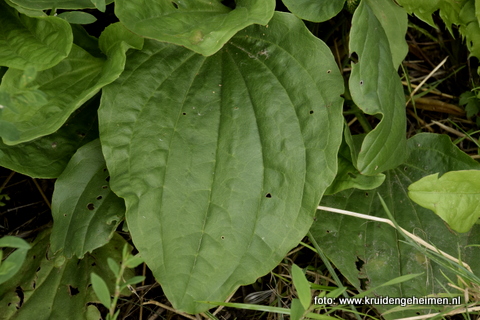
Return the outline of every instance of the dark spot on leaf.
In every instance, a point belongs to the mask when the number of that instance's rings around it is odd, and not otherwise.
[[[234,0],[224,0],[220,2],[223,4],[223,5],[232,9],[235,9],[236,8],[236,4]]]
[[[106,172],[107,170],[107,168],[105,168],[104,167],[103,172]]]
[[[79,292],[78,288],[73,287],[70,285],[68,286],[69,292],[69,294],[72,296],[74,296],[78,294]]]
[[[267,198],[271,198],[273,196],[269,193],[268,193],[264,196]]]
[[[32,258],[35,259],[36,259],[36,255],[33,255]]]
[[[175,9],[178,9],[178,4],[174,2],[171,2]]]
[[[109,186],[106,185],[102,186],[102,189],[107,189],[108,187]]]
[[[367,192],[365,192],[365,196],[368,197],[369,195],[369,193]]]
[[[404,167],[404,171],[407,171],[408,168],[406,167]]]
[[[54,141],[51,145],[51,146],[54,150],[57,146],[57,143],[55,142]]]
[[[39,272],[41,269],[41,267],[38,267],[36,271],[37,272]]]
[[[96,263],[94,261],[91,265],[92,267],[96,266]]]
[[[90,210],[94,210],[95,208],[93,203],[88,203],[87,205],[87,209]]]
[[[36,287],[36,281],[33,281],[32,286],[33,289],[37,288]]]
[[[82,138],[83,138],[87,135],[85,133],[81,132],[77,132],[77,135]]]
[[[360,85],[363,85],[364,83],[364,81],[362,79],[360,82]]]
[[[328,230],[326,230],[326,233],[330,233],[330,231]]]
[[[65,217],[68,215],[64,214],[64,218]]]
[[[308,113],[313,114],[314,112],[314,110],[310,110],[310,112]]]
[[[108,182],[110,181],[110,176],[107,176],[105,180]]]
[[[327,74],[330,74],[331,72],[331,70],[327,70]]]
[[[185,116],[186,114],[186,112],[181,113]]]
[[[221,239],[224,240],[225,238],[225,236],[221,236]]]
[[[100,195],[95,199],[100,200],[103,198],[101,195]]]
[[[15,292],[19,298],[20,300],[17,305],[17,309],[18,309],[23,305],[24,299],[24,295],[23,290],[19,285],[17,288],[16,286]]]

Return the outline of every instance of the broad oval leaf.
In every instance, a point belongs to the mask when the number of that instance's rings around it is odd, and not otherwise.
[[[54,220],[51,238],[52,251],[62,250],[62,254],[68,258],[74,255],[82,259],[84,254],[104,245],[110,240],[118,225],[122,221],[125,211],[124,202],[113,193],[108,185],[109,175],[106,167],[99,140],[95,140],[78,149],[63,172],[55,182],[55,188],[52,199],[52,213]]]
[[[115,13],[123,24],[132,31],[145,37],[181,45],[204,55],[211,55],[218,51],[236,32],[252,24],[267,24],[274,12],[275,0],[241,0],[235,1],[235,8],[232,9],[222,4],[221,0],[203,1],[175,1],[137,0],[117,0],[115,4]]]
[[[39,17],[29,17],[19,13],[2,1],[0,1],[0,65],[18,69],[24,69],[28,67],[34,67],[38,70],[46,69],[54,66],[67,57],[71,49],[73,40],[72,30],[68,22],[57,17],[51,17],[47,16]]]
[[[283,2],[288,9],[294,14],[301,18],[301,19],[316,22],[321,22],[326,21],[337,15],[343,8],[346,0],[283,0]]]
[[[222,301],[240,285],[252,282],[272,269],[305,234],[312,221],[312,214],[323,192],[333,179],[336,171],[336,155],[341,141],[342,121],[341,113],[343,82],[331,53],[324,43],[311,35],[300,20],[291,14],[275,14],[268,27],[252,26],[239,33],[214,56],[204,57],[184,48],[154,41],[146,42],[144,50],[131,54],[124,73],[118,80],[105,88],[99,113],[101,141],[111,178],[112,189],[126,201],[128,226],[137,248],[175,308],[192,313],[204,312],[209,306],[195,301]]]
[[[33,0],[10,0],[14,3],[18,5],[26,8],[39,10],[58,9],[78,9],[95,8],[96,4],[93,3],[98,3],[101,1],[93,0]],[[107,4],[114,2],[114,0],[107,0],[106,3]]]
[[[408,194],[410,198],[418,204],[433,211],[443,219],[454,230],[461,233],[469,231],[473,225],[477,222],[480,215],[480,170],[464,170],[462,171],[450,171],[438,178],[438,173],[427,176],[411,184],[408,188]]]
[[[316,220],[310,230],[325,253],[344,276],[359,290],[366,290],[377,287],[374,291],[375,295],[395,297],[427,296],[431,294],[444,292],[447,285],[445,274],[451,279],[455,279],[455,275],[429,259],[410,245],[398,241],[403,238],[394,228],[386,224],[330,212],[318,211]],[[435,172],[443,173],[454,170],[480,170],[480,164],[458,149],[446,135],[421,133],[408,140],[407,149],[410,155],[403,164],[396,168],[385,172],[386,178],[384,184],[375,190],[369,191],[350,189],[331,196],[322,197],[321,205],[387,218],[376,193],[382,196],[390,209],[397,223],[402,227],[449,254],[469,264],[477,275],[480,271],[480,248],[476,246],[466,246],[480,243],[480,226],[474,226],[468,233],[458,234],[449,230],[444,221],[432,212],[411,201],[407,194],[409,184]],[[379,287],[393,279],[404,275],[424,273],[415,279],[398,284]],[[410,316],[416,316],[416,310],[405,310],[401,314],[387,315],[385,319],[397,319]],[[377,305],[377,309],[383,312],[393,306]],[[427,307],[422,313],[432,313]]]
[[[359,62],[352,64],[352,71],[349,81],[350,91],[355,104],[367,114],[376,115],[381,118],[380,122],[364,139],[358,155],[356,167],[362,174],[374,175],[397,166],[406,158],[406,133],[405,100],[402,85],[396,70],[393,65],[392,56],[390,49],[390,44],[381,24],[370,7],[367,1],[362,1],[355,12],[352,23],[352,30],[350,36],[350,52],[358,54]]]
[[[85,12],[79,11],[69,11],[67,12],[59,13],[57,17],[61,18],[72,24],[89,24],[93,23],[97,21],[96,17],[91,14]]]

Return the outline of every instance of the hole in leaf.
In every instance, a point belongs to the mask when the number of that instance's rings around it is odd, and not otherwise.
[[[236,4],[234,0],[224,0],[220,2],[223,4],[223,5],[232,9],[235,9],[236,8]]]
[[[359,59],[359,58],[356,52],[352,52],[350,56],[350,60],[355,63],[357,63]]]
[[[65,217],[68,215],[64,214],[64,218]]]
[[[361,259],[361,258],[357,256],[357,260],[355,262],[356,267],[358,271],[363,271],[361,270],[365,262],[365,261]]]
[[[267,198],[272,198],[272,197],[271,193],[268,193],[264,196]]]
[[[368,197],[369,195],[369,193],[367,192],[365,192],[365,196]]]
[[[310,110],[310,112],[308,113],[313,114],[314,112],[314,110]]]
[[[91,265],[92,267],[96,266],[96,263],[94,261]]]
[[[106,172],[107,170],[107,168],[105,168],[104,167],[103,172]]]
[[[174,2],[171,2],[175,9],[178,9],[178,4]]]
[[[81,132],[77,132],[77,135],[81,138],[83,138],[87,135],[85,133]]]
[[[74,296],[78,294],[79,292],[78,288],[73,287],[70,285],[68,286],[69,292],[69,294],[72,296]]]
[[[98,197],[96,197],[97,200],[101,200],[103,198],[100,194]]]
[[[90,210],[94,210],[95,208],[93,203],[88,203],[87,205],[87,209]]]
[[[225,236],[221,236],[221,239],[224,240],[225,238]]]
[[[360,82],[360,85],[363,85],[364,83],[364,81],[362,79]]]
[[[39,272],[41,269],[41,267],[38,267],[36,270],[36,272]]]
[[[17,288],[16,286],[15,292],[20,299],[20,300],[17,305],[17,309],[18,309],[23,305],[24,299],[24,295],[23,290],[19,285]]]
[[[102,189],[107,189],[108,187],[109,186],[106,185],[102,186]]]
[[[110,176],[107,176],[105,180],[108,182],[110,181]]]
[[[186,112],[181,113],[185,116],[186,114]]]
[[[331,70],[327,70],[327,74],[330,74],[331,72]]]

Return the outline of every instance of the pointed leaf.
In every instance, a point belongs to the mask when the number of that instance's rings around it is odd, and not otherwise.
[[[107,261],[109,267],[115,275],[118,275],[120,271],[120,267],[118,263],[114,260],[112,258],[108,258]]]
[[[107,265],[107,256],[117,260],[121,259],[119,249],[125,244],[125,240],[119,236],[114,237],[109,244],[96,250],[91,254],[86,255],[83,260],[71,259],[60,261],[48,252],[50,233],[48,231],[38,235],[27,256],[26,261],[17,275],[0,286],[0,320],[48,320],[55,319],[84,320],[91,319],[93,313],[88,303],[98,301],[91,287],[90,274],[94,272],[106,281],[111,293],[114,289],[115,279]],[[131,270],[126,270],[124,276],[130,279],[133,275]],[[123,293],[130,293],[126,289]]]
[[[73,46],[69,56],[54,67],[38,73],[36,79],[31,82],[28,88],[21,87],[20,79],[24,76],[22,70],[9,69],[3,77],[0,90],[10,93],[16,112],[12,111],[12,108],[5,108],[2,114],[2,119],[11,122],[20,132],[20,138],[13,140],[3,137],[4,143],[10,145],[26,142],[55,132],[63,125],[71,113],[96,94],[102,87],[116,79],[123,70],[126,57],[125,53],[130,48],[140,48],[144,40],[136,36],[117,23],[109,26],[102,34],[99,45],[107,56],[107,60],[95,57],[76,45]],[[38,99],[39,91],[46,96],[46,102]],[[37,95],[30,94],[34,91]]]
[[[433,211],[449,224],[451,228],[458,232],[468,232],[477,221],[480,216],[480,170],[466,170],[462,171],[454,171],[446,173],[438,178],[438,173],[427,176],[415,182],[408,187],[408,194],[410,198],[418,204]]]
[[[241,284],[250,283],[273,268],[305,234],[312,220],[311,214],[325,189],[333,179],[336,169],[336,155],[341,139],[342,80],[330,51],[322,42],[311,35],[300,20],[289,14],[277,14],[267,27],[253,26],[239,33],[215,56],[205,57],[180,47],[149,40],[141,52],[132,52],[125,70],[119,80],[105,88],[99,113],[102,146],[111,176],[112,189],[126,200],[128,225],[136,246],[176,309],[194,313],[205,311],[209,306],[194,301],[223,300]]]
[[[62,250],[62,254],[69,258],[74,255],[81,259],[84,254],[104,245],[109,241],[123,217],[125,209],[123,200],[117,197],[109,188],[109,174],[106,168],[99,140],[94,140],[80,148],[71,159],[65,170],[58,178],[56,182],[52,200],[52,213],[54,220],[51,239],[52,251]]]
[[[106,4],[105,0],[90,0],[95,6],[99,11],[104,12],[105,12],[106,8]]]
[[[404,93],[400,79],[393,65],[389,42],[381,24],[370,7],[367,1],[362,1],[355,12],[352,23],[352,30],[350,36],[350,52],[358,54],[359,62],[352,65],[352,71],[349,81],[349,86],[354,103],[368,114],[379,116],[381,120],[374,130],[367,134],[362,144],[356,165],[357,169],[363,174],[374,175],[397,166],[406,158],[405,148],[406,140],[405,135],[406,125]]]
[[[69,12],[64,12],[57,15],[57,17],[61,18],[72,24],[89,24],[93,23],[97,20],[96,17],[91,14],[85,12],[79,11],[67,11]]]
[[[12,146],[8,146],[0,141],[0,166],[4,167],[31,177],[44,179],[57,178],[63,171],[67,165],[70,159],[79,147],[97,138],[98,138],[98,125],[96,115],[99,101],[98,97],[88,102],[80,109],[73,113],[64,125],[59,130],[52,134],[27,142]]]
[[[303,305],[299,299],[293,299],[291,304],[290,315],[290,319],[293,320],[300,320],[302,317],[306,309],[305,309]]]
[[[321,22],[326,21],[337,15],[343,8],[346,0],[283,0],[283,2],[288,9],[294,14],[301,18],[301,19],[316,22]]]
[[[67,22],[59,18],[46,16],[42,17],[30,17],[20,14],[2,1],[0,1],[0,65],[18,69],[23,69],[30,65],[40,70],[47,69],[57,64],[69,54],[72,44],[73,38],[70,26]]]
[[[129,29],[138,34],[149,38],[181,45],[204,55],[211,55],[218,51],[236,32],[252,24],[267,24],[273,14],[275,6],[275,1],[271,0],[258,1],[254,0],[235,0],[235,10],[225,6],[220,0],[204,1],[167,1],[145,0],[117,0],[115,4],[115,13],[123,24]]]
[[[307,310],[310,306],[311,300],[311,295],[310,286],[302,270],[298,266],[294,264],[292,267],[292,274],[293,282],[302,306],[303,306],[303,311]]]
[[[387,204],[399,225],[442,250],[468,263],[477,275],[480,271],[480,247],[466,247],[466,245],[480,243],[480,226],[474,226],[468,233],[458,234],[448,229],[443,220],[429,210],[414,203],[408,196],[408,186],[414,181],[436,172],[441,174],[454,170],[480,170],[480,165],[453,145],[448,136],[422,133],[415,136],[408,141],[409,158],[398,168],[385,172],[386,179],[383,185],[373,191],[347,190],[332,196],[327,196],[322,199],[322,205],[387,218],[376,193],[380,194]],[[389,225],[334,213],[317,211],[317,220],[312,227],[311,231],[320,246],[344,276],[356,287],[363,290],[374,288],[403,275],[424,273],[414,279],[400,284],[380,287],[373,291],[376,295],[395,297],[425,296],[445,291],[441,285],[447,286],[443,271],[453,280],[457,277],[430,260],[411,246],[398,242],[402,237]],[[402,314],[396,314],[386,318],[391,319],[417,315],[415,311],[406,311]],[[382,312],[392,307],[384,306],[376,306]]]

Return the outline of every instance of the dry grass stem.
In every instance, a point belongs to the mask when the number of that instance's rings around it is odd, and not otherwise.
[[[472,137],[461,132],[457,130],[452,128],[445,125],[440,122],[432,120],[432,123],[435,124],[440,127],[446,131],[456,135],[459,137],[465,138],[477,144],[478,146],[478,141]]]
[[[425,241],[419,237],[411,233],[400,227],[399,227],[401,231],[405,233],[406,235],[419,244],[429,249],[442,255],[452,261],[458,264],[462,265],[471,272],[472,271],[469,265],[464,262],[459,260],[444,252],[436,248]],[[369,220],[386,223],[397,229],[394,223],[390,220],[385,218],[381,218],[373,216],[362,214],[345,210],[327,207],[322,206],[318,206],[317,209],[347,215],[363,219]]]
[[[152,304],[158,306],[162,308],[173,312],[186,318],[193,320],[197,320],[197,318],[185,313],[178,311],[173,308],[159,302],[154,300],[149,300],[151,301],[144,302],[143,305]]]

